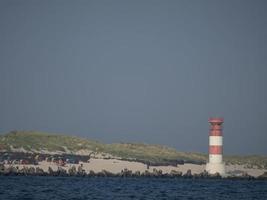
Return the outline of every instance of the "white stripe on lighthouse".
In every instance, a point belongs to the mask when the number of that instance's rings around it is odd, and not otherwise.
[[[222,161],[222,154],[211,154],[210,153],[209,158],[210,163],[221,163]]]
[[[212,146],[210,145],[215,146],[222,146],[223,142],[223,140],[222,136],[210,136],[209,139],[209,145]]]

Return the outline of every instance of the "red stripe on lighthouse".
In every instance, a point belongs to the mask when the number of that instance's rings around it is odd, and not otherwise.
[[[222,154],[222,146],[211,145],[210,147],[209,145],[209,153],[212,154]]]
[[[209,134],[211,136],[222,136],[222,131],[220,130],[211,130]]]

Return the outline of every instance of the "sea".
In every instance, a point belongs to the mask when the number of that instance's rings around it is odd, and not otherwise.
[[[239,199],[246,200],[254,200],[258,199],[267,200],[267,181],[253,180],[219,180],[199,179],[167,178],[124,178],[116,177],[112,178],[98,177],[49,177],[27,176],[0,176],[0,200],[85,200],[89,200],[93,199],[100,200],[110,200],[115,199],[128,200],[132,199],[153,200],[174,200],[179,199],[184,200],[195,199],[202,200],[231,199],[235,200]]]

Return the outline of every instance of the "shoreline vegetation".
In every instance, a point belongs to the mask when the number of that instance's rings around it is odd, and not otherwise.
[[[174,149],[165,146],[131,143],[125,143],[105,144],[95,141],[71,136],[50,134],[41,132],[31,131],[13,131],[4,135],[0,135],[0,176],[71,176],[94,177],[156,177],[191,178],[195,179],[199,178],[212,179],[226,178],[229,179],[247,179],[251,180],[258,179],[262,179],[266,180],[267,174],[267,156],[225,156],[224,159],[226,165],[227,175],[221,178],[220,174],[210,175],[205,170],[205,165],[208,159],[207,154],[195,153],[179,152]]]

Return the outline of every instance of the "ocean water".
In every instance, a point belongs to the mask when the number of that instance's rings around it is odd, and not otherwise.
[[[96,178],[84,177],[31,177],[0,176],[0,200],[29,200],[34,199],[42,200],[46,199],[53,200],[73,200],[100,199],[98,200],[121,199],[125,200],[134,199],[140,199],[157,200],[164,199],[168,200],[177,199],[206,199],[210,200],[221,199],[234,199],[251,200],[260,199],[267,200],[267,181],[230,180],[204,180],[182,179],[160,178],[106,178],[100,177]]]

